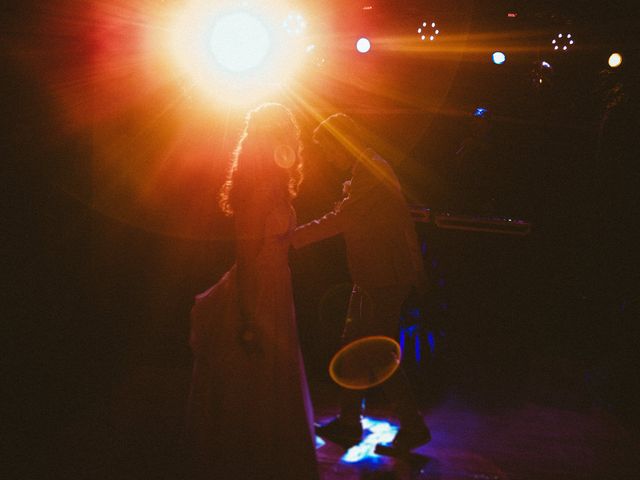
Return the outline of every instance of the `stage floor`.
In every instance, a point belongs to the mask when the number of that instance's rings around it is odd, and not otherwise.
[[[451,392],[433,406],[424,410],[424,417],[432,432],[432,441],[428,444],[415,450],[410,458],[401,460],[369,454],[373,450],[362,444],[346,452],[335,444],[327,443],[317,449],[323,480],[362,479],[514,480],[519,479],[543,480],[624,479],[639,478],[640,449],[616,418],[593,406],[574,409],[524,401],[509,403],[499,406],[482,404],[466,395]],[[372,410],[364,420],[377,431],[384,435],[389,428],[397,428],[397,422],[383,410]],[[316,408],[316,416],[320,420],[328,419],[338,412],[336,408]]]
[[[432,432],[432,442],[418,449],[408,461],[371,455],[372,443],[361,445],[347,452],[332,443],[319,443],[317,451],[322,480],[379,479],[496,480],[540,480],[639,479],[640,449],[616,418],[603,410],[591,405],[570,408],[523,400],[505,403],[499,406],[483,404],[465,394],[449,391],[424,409],[424,417]],[[33,439],[31,450],[16,458],[14,476],[3,478],[144,479],[187,479],[180,450],[181,424],[189,378],[188,370],[139,367],[117,385],[109,398],[97,398],[91,407],[72,413],[63,426],[42,439]],[[323,422],[337,413],[337,390],[328,383],[313,383],[312,389],[316,419]],[[377,400],[367,412],[366,425],[372,435],[391,435],[397,423],[387,411],[383,401]]]

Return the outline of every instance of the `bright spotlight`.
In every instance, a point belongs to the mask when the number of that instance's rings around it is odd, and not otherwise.
[[[250,9],[246,3],[240,10],[209,0],[194,0],[190,2],[179,2],[172,14],[167,16],[166,46],[174,65],[182,71],[181,81],[197,88],[197,91],[215,100],[214,105],[222,103],[245,107],[267,98],[287,84],[310,57],[305,50],[304,28],[306,24],[303,17],[297,13],[289,15],[289,11],[274,5],[256,6]]]
[[[622,56],[621,54],[616,52],[611,54],[608,60],[608,63],[610,67],[615,68],[619,67],[622,63]]]
[[[210,47],[216,61],[227,70],[234,72],[242,72],[259,66],[268,54],[271,43],[268,30],[259,19],[245,12],[238,12],[221,17],[213,27],[210,40]]]
[[[357,40],[356,45],[356,50],[360,53],[364,53],[362,54],[369,52],[371,48],[371,42],[366,37],[362,37]]]
[[[499,65],[503,64],[506,60],[506,56],[503,52],[497,51],[492,54],[492,60],[495,64]]]

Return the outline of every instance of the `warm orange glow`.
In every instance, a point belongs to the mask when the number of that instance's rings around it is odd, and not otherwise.
[[[245,109],[279,91],[300,68],[307,44],[304,40],[305,21],[300,13],[292,13],[284,2],[256,2],[242,4],[193,0],[186,5],[179,5],[169,16],[162,48],[170,59],[167,67],[176,69],[184,75],[184,82],[195,87],[194,93],[212,102],[232,105]]]
[[[402,162],[428,126],[430,113],[461,115],[468,113],[441,110],[454,76],[463,61],[486,63],[487,54],[497,48],[507,48],[511,54],[531,50],[529,39],[541,32],[520,33],[505,32],[468,35],[470,16],[463,16],[455,29],[448,26],[437,42],[422,42],[414,29],[366,31],[374,47],[368,55],[359,55],[353,47],[360,31],[341,17],[341,11],[327,12],[327,5],[295,5],[303,10],[290,10],[285,0],[255,0],[251,10],[270,31],[268,52],[254,70],[224,71],[210,49],[213,20],[223,13],[236,10],[238,3],[197,0],[158,1],[144,0],[106,0],[90,3],[90,8],[80,9],[70,0],[44,1],[36,27],[38,48],[18,49],[27,71],[32,72],[53,106],[58,135],[82,133],[91,137],[92,206],[104,214],[150,230],[191,237],[211,237],[211,219],[217,212],[215,196],[224,178],[224,168],[237,141],[245,111],[263,101],[283,101],[300,115],[304,128],[311,128],[330,114],[342,110],[367,127],[366,141],[394,166]],[[285,165],[292,159],[289,151],[278,151],[276,159]]]

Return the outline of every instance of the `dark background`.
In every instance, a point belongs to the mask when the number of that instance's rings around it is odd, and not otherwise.
[[[436,211],[448,211],[445,182],[448,161],[468,132],[469,115],[478,105],[491,109],[499,154],[495,162],[496,215],[526,219],[534,225],[528,237],[441,230],[432,225],[418,225],[431,282],[422,327],[436,336],[430,359],[412,370],[425,402],[452,387],[473,396],[494,391],[493,402],[513,392],[577,409],[596,402],[615,413],[634,430],[638,427],[636,404],[638,333],[638,259],[637,246],[638,154],[637,21],[626,4],[585,2],[494,2],[479,1],[440,6],[434,10],[468,28],[468,35],[505,28],[507,10],[519,11],[518,28],[541,33],[527,41],[539,46],[558,29],[573,29],[585,45],[565,57],[548,56],[555,74],[539,89],[530,81],[533,64],[543,58],[538,47],[514,57],[502,69],[467,52],[458,60],[437,102],[414,106],[357,96],[348,80],[332,83],[318,75],[310,87],[393,144],[404,129],[415,133],[396,153],[387,153],[411,199]],[[234,261],[231,223],[214,212],[197,234],[188,236],[95,208],[95,128],[65,130],[56,100],[30,60],[46,57],[55,63],[57,47],[74,42],[41,31],[43,8],[33,1],[2,9],[2,154],[4,211],[3,222],[3,384],[8,407],[1,423],[13,435],[2,435],[5,449],[23,467],[51,448],[54,435],[85,412],[106,411],[117,403],[119,388],[137,376],[156,376],[157,385],[182,384],[192,363],[188,346],[189,312],[193,296],[211,285]],[[327,382],[325,364],[338,343],[348,280],[342,241],[339,237],[291,255],[302,348],[312,382]],[[324,213],[340,195],[340,179],[324,165],[309,145],[306,179],[296,203],[300,223]],[[601,135],[609,88],[619,81],[628,89],[632,107],[614,110],[605,139]],[[418,7],[410,2],[402,13],[389,2],[375,4],[382,17],[403,23]],[[381,81],[420,81],[420,69],[407,67],[385,73]],[[605,75],[607,56],[615,48],[625,53],[624,69]],[[306,140],[316,124],[302,107],[290,104],[298,113]],[[144,104],[112,121],[133,123],[144,118]],[[77,46],[72,68],[91,61],[91,55]],[[162,405],[152,401],[148,407],[162,415]],[[134,412],[118,412],[121,422]],[[195,193],[214,195],[216,187]],[[347,32],[352,24],[338,25]]]

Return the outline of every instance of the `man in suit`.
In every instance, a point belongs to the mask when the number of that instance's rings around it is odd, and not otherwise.
[[[366,144],[358,127],[352,119],[344,114],[338,113],[329,117],[314,130],[313,139],[322,148],[328,161],[341,170],[351,172],[351,181],[345,183],[345,196],[333,211],[296,229],[292,241],[296,249],[341,233],[345,239],[348,264],[353,286],[343,337],[345,344],[363,336],[382,335],[397,338],[402,305],[413,289],[424,286],[424,272],[414,224],[397,178],[388,163]],[[378,445],[378,453],[401,454],[430,441],[430,433],[422,418],[407,378],[403,370],[399,370],[383,384],[386,395],[393,403],[400,421],[400,430],[390,445]],[[347,448],[358,443],[362,436],[361,420],[363,392],[343,389],[340,415],[330,422],[316,428],[318,435],[340,444]]]

